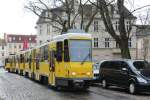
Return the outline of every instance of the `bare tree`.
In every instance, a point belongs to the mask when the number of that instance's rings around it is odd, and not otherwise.
[[[141,24],[136,26],[138,27],[138,31],[137,32],[142,35],[143,41],[143,52],[140,53],[143,53],[143,57],[145,61],[148,57],[150,55],[148,53],[150,48],[149,47],[149,39],[146,37],[149,35],[150,27],[150,9],[146,9],[145,12],[146,13],[141,14],[140,13],[138,17]]]
[[[80,26],[80,30],[81,28],[82,30],[84,25],[85,27],[85,31],[87,32],[90,26],[93,21],[96,14],[97,14],[98,10],[95,10],[94,13],[91,13],[91,16],[88,16],[88,23],[87,21],[86,26],[84,23],[85,18],[87,17],[84,13],[86,12],[84,8],[84,7],[87,3],[87,1],[83,0],[76,0],[80,3],[79,4],[76,9],[75,7],[74,9],[74,0],[53,0],[53,2],[50,2],[50,0],[29,0],[27,5],[25,5],[25,8],[29,10],[41,18],[48,20],[48,23],[52,25],[52,26],[60,31],[65,32],[67,32],[68,29],[72,29],[74,26],[78,17],[80,17],[81,22]],[[45,13],[49,13],[48,14],[46,17],[43,13],[45,10]],[[60,11],[61,12],[57,12],[58,8]],[[50,5],[54,5],[51,7],[50,9]],[[48,15],[51,14],[53,15]],[[51,3],[53,4],[50,4]]]
[[[109,5],[108,5],[109,3],[105,0],[97,0],[97,4],[96,6],[100,9],[100,13],[103,20],[103,22],[108,32],[116,41],[119,45],[120,51],[121,49],[121,54],[122,58],[129,58],[129,59],[131,58],[128,46],[128,41],[131,30],[131,26],[127,31],[125,25],[125,20],[126,16],[124,10],[125,9],[124,4],[124,0],[117,0],[118,14],[120,15],[119,20],[119,34],[117,34],[113,26],[113,24],[111,18],[111,14],[109,12],[109,7],[108,9]]]
[[[133,19],[129,17],[133,14],[132,13],[138,10],[146,7],[148,6],[150,5],[148,5],[135,9],[129,13],[126,13],[127,10],[124,3],[125,3],[125,0],[96,0],[97,4],[94,3],[90,0],[89,1],[89,2],[96,6],[100,11],[100,14],[103,20],[103,22],[108,32],[115,40],[119,45],[120,51],[121,49],[121,54],[122,58],[126,58],[131,59],[130,51],[129,50],[128,43],[130,36],[133,24],[134,24],[132,20]],[[112,16],[111,18],[112,14],[111,15],[109,7],[114,4],[114,2],[117,6],[118,11],[117,9],[117,11],[120,17],[119,18],[119,33],[118,35],[113,26],[112,20]],[[129,27],[127,28],[125,23],[127,18],[128,18],[129,22]],[[133,4],[135,2],[129,2]],[[130,1],[132,0],[127,0]]]
[[[150,25],[150,9],[146,9],[144,14],[139,14],[139,16],[138,17],[141,24],[142,25]]]

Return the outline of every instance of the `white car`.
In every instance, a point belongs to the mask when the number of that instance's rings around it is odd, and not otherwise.
[[[99,63],[95,63],[94,65],[93,63],[93,73],[94,75],[93,80],[97,81],[98,79],[99,81],[99,74],[100,64]]]
[[[3,67],[4,67],[4,63],[0,60],[0,68]]]

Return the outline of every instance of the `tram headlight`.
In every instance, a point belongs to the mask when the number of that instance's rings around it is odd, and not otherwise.
[[[75,76],[76,74],[76,72],[72,72],[71,75]]]
[[[85,73],[88,75],[91,75],[91,73],[89,72]]]

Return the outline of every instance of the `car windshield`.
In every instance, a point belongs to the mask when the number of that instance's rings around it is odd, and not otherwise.
[[[148,62],[144,61],[135,61],[133,64],[137,70],[139,70],[150,69],[150,64]]]
[[[91,61],[92,60],[91,57],[92,59],[91,54],[91,49],[92,49],[91,45],[91,41],[89,40],[70,40],[70,59],[71,61],[80,62]]]

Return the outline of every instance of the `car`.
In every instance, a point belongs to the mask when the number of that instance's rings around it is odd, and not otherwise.
[[[4,67],[4,63],[0,60],[0,68]]]
[[[104,88],[108,88],[108,86],[116,86],[128,89],[130,94],[134,94],[138,92],[146,91],[150,91],[150,66],[148,62],[144,60],[139,60],[123,59],[121,60],[107,60],[101,63],[100,70],[99,75],[100,73],[100,82],[102,83],[102,87]]]
[[[99,72],[100,64],[98,63],[94,63],[93,66],[93,73],[94,77],[93,75],[93,81],[96,82],[99,80]]]

